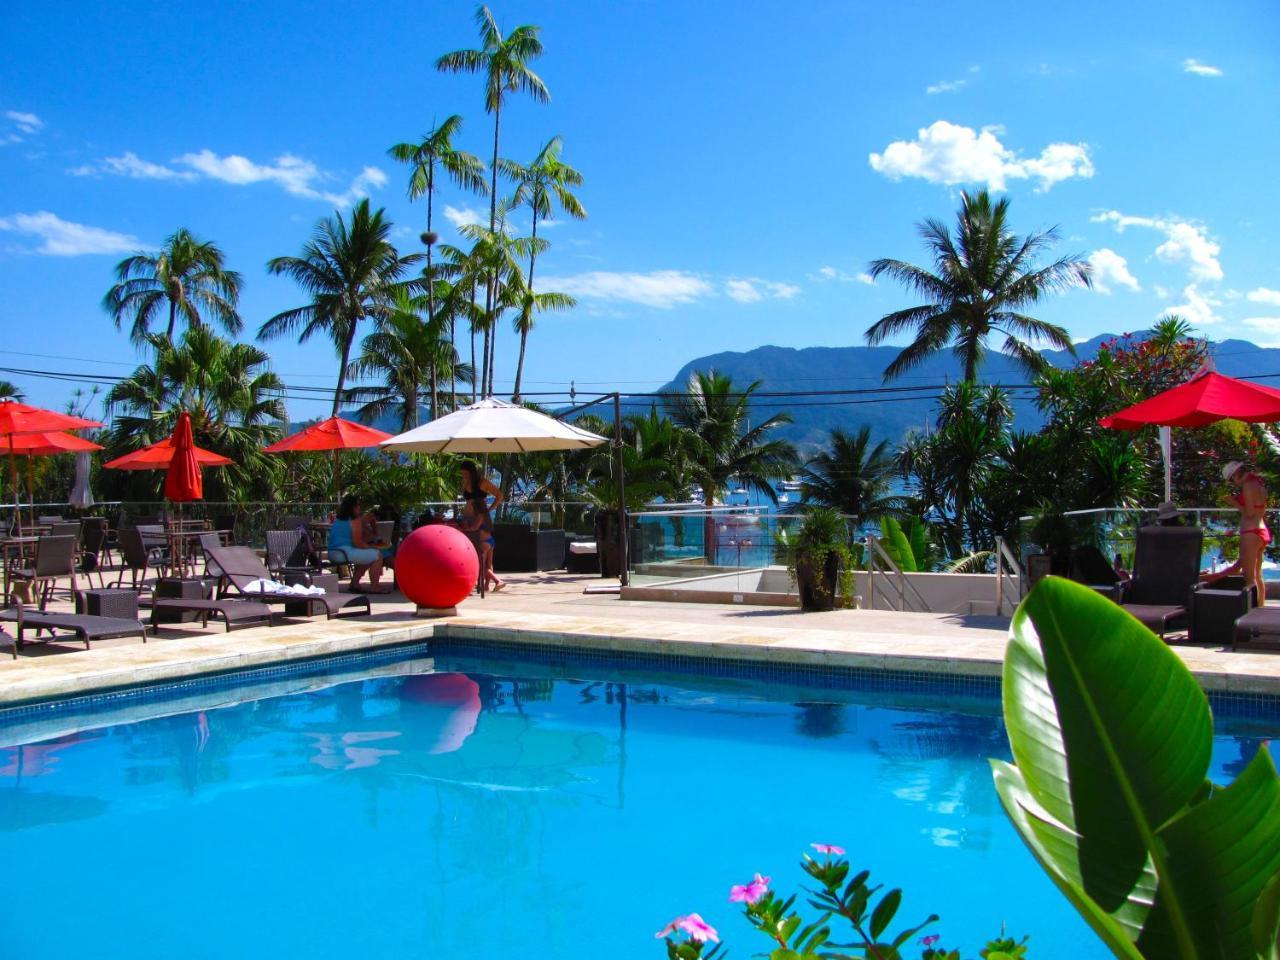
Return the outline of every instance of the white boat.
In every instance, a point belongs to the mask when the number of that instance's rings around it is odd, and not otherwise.
[[[802,482],[797,478],[793,477],[779,482],[778,489],[785,492],[799,492],[802,487]]]

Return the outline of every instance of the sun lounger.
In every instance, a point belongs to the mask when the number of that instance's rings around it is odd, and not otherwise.
[[[140,620],[104,617],[83,614],[57,613],[27,609],[18,605],[0,612],[0,621],[17,624],[17,635],[13,650],[13,658],[17,660],[18,652],[26,642],[52,642],[60,638],[54,636],[45,640],[27,641],[24,632],[28,629],[69,632],[84,642],[86,649],[90,648],[91,641],[133,636],[140,636],[146,643],[146,627]]]
[[[210,616],[221,618],[228,633],[235,626],[245,626],[266,623],[271,626],[273,613],[271,607],[264,603],[254,600],[228,599],[159,598],[152,601],[151,623],[153,628],[161,623],[160,611],[197,613],[202,628],[206,627]]]
[[[1162,638],[1170,631],[1186,626],[1193,591],[1198,583],[1203,534],[1199,527],[1167,526],[1148,526],[1138,529],[1133,578],[1118,584],[1115,599],[1133,616]]]
[[[211,547],[206,549],[207,558],[223,572],[220,584],[220,597],[229,594],[268,604],[285,604],[285,614],[313,615],[322,609],[330,620],[339,612],[349,607],[362,607],[365,615],[372,614],[369,596],[361,594],[340,593],[335,589],[336,577],[320,575],[305,577],[307,585],[320,585],[326,590],[322,595],[280,594],[249,592],[248,587],[257,581],[271,581],[271,574],[253,549],[246,547]]]

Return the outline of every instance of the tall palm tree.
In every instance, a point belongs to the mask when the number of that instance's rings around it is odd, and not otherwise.
[[[1039,342],[1075,353],[1066,329],[1020,312],[1052,293],[1091,283],[1089,263],[1074,256],[1065,257],[1040,267],[1036,257],[1057,238],[1056,228],[1019,238],[1007,227],[1008,197],[993,202],[986,190],[974,195],[963,193],[954,236],[942,221],[930,218],[917,226],[935,262],[933,271],[895,259],[877,259],[868,266],[871,277],[890,276],[928,301],[884,316],[866,331],[866,341],[873,346],[897,335],[914,331],[915,338],[884,371],[887,382],[907,372],[948,347],[963,364],[965,381],[974,381],[987,352],[987,339],[994,333],[1005,335],[999,350],[1032,375],[1046,364],[1034,346]]]
[[[236,310],[242,277],[239,273],[226,269],[224,253],[215,243],[199,240],[184,227],[165,239],[163,247],[155,254],[139,253],[121,260],[115,268],[117,283],[107,292],[102,302],[104,309],[112,315],[118,330],[126,319],[131,322],[130,339],[137,344],[143,343],[157,314],[166,306],[168,315],[166,335],[172,341],[180,315],[191,329],[202,326],[212,318],[230,334],[239,334],[243,324]]]
[[[776,504],[777,496],[770,481],[791,475],[796,461],[795,449],[789,443],[768,437],[776,427],[792,422],[789,414],[778,413],[750,424],[751,396],[761,384],[757,380],[743,389],[736,387],[729,376],[711,370],[692,374],[683,392],[667,401],[668,414],[674,422],[686,432],[689,473],[703,489],[705,505],[710,508],[720,502],[731,480],[762,494]],[[714,517],[708,512],[706,519],[705,540],[708,558],[714,560]]]
[[[411,165],[408,194],[410,200],[426,197],[426,232],[421,236],[426,247],[427,307],[427,321],[432,323],[436,315],[434,281],[437,277],[431,254],[438,237],[433,228],[433,207],[437,169],[463,189],[482,194],[489,190],[484,178],[484,164],[477,156],[455,148],[452,141],[461,129],[463,118],[455,113],[423,136],[418,143],[400,143],[390,148],[389,153],[393,158]],[[437,415],[437,395],[432,391],[432,418]]]
[[[542,55],[543,46],[539,37],[540,27],[532,25],[518,26],[504,37],[492,13],[487,6],[483,5],[476,10],[475,19],[481,39],[481,48],[458,50],[441,56],[436,63],[437,69],[445,72],[483,74],[485,78],[485,110],[494,116],[494,130],[492,160],[490,167],[490,233],[496,233],[499,227],[497,188],[501,115],[507,92],[524,92],[538,102],[549,102],[550,95],[543,81],[529,66],[528,62]],[[491,274],[486,290],[486,309],[489,329],[495,329],[494,313],[498,295],[498,278]]]
[[[836,509],[849,518],[855,530],[884,516],[900,513],[905,508],[905,498],[891,494],[892,485],[897,473],[897,462],[887,439],[872,445],[870,426],[863,426],[855,435],[838,428],[831,430],[829,449],[811,458],[800,472],[802,496],[807,500]]]
[[[269,273],[289,276],[312,298],[310,303],[272,316],[258,331],[258,339],[268,339],[296,332],[301,343],[320,331],[330,336],[340,357],[339,373],[333,401],[333,416],[339,412],[351,354],[361,321],[368,317],[379,318],[387,315],[396,291],[402,287],[417,288],[421,284],[401,280],[410,267],[422,260],[422,254],[400,255],[389,239],[392,226],[383,209],[371,211],[368,197],[357,202],[347,221],[339,213],[321,220],[299,257],[276,257],[267,263]]]
[[[115,456],[171,436],[179,412],[189,411],[197,444],[233,459],[233,465],[209,473],[208,479],[225,497],[270,495],[273,460],[260,449],[280,436],[279,422],[286,420],[282,381],[269,369],[269,356],[256,345],[226,341],[205,327],[192,327],[176,342],[162,334],[148,334],[144,342],[154,349],[153,363],[141,365],[127,378],[113,385],[104,398],[108,412],[115,414],[108,447]]]
[[[0,380],[0,399],[19,401],[20,402],[25,399],[25,394],[21,389],[10,381]]]
[[[460,364],[454,344],[445,337],[442,316],[425,322],[422,317],[426,297],[400,290],[393,303],[390,314],[381,322],[378,329],[364,338],[359,356],[351,363],[350,375],[356,378],[380,378],[383,382],[378,386],[357,387],[347,391],[348,401],[365,401],[359,412],[360,418],[370,421],[393,409],[398,409],[401,432],[418,426],[418,412],[423,392],[429,392],[432,418],[438,415],[439,377],[467,382],[472,378],[470,368]]]
[[[513,206],[527,205],[532,215],[532,237],[536,240],[539,221],[552,217],[555,199],[562,211],[574,219],[585,219],[587,214],[577,197],[571,192],[570,187],[582,185],[582,174],[559,159],[564,141],[557,135],[547,142],[529,165],[522,165],[506,159],[498,161],[501,173],[515,183],[516,189],[513,198]],[[516,320],[517,331],[520,335],[520,347],[512,402],[519,402],[528,333],[533,328],[532,301],[529,309],[522,309]],[[530,291],[534,291],[534,276],[537,252],[531,252],[526,282]]]

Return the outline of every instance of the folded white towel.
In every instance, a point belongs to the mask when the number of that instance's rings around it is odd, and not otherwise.
[[[325,591],[322,587],[299,584],[287,584],[265,579],[259,579],[248,582],[243,589],[245,593],[291,596],[325,596]]]

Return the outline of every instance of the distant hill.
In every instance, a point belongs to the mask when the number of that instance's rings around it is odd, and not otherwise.
[[[896,357],[900,347],[870,346],[793,348],[765,346],[744,352],[727,351],[688,361],[662,391],[682,390],[692,371],[714,369],[730,375],[739,384],[761,381],[760,391],[813,391],[881,387],[884,368]],[[870,402],[840,403],[857,397],[790,397],[753,404],[764,416],[785,408],[793,415],[794,423],[779,429],[780,436],[805,449],[825,445],[830,428],[837,426],[852,430],[869,423],[875,436],[897,442],[910,428],[922,426],[934,416],[934,398],[884,395]],[[1242,340],[1226,340],[1212,345],[1217,370],[1228,375],[1246,377],[1280,373],[1280,348],[1264,348]],[[962,369],[948,352],[925,363],[908,377],[894,382],[893,386],[927,386],[959,381]],[[1027,380],[1003,356],[992,354],[983,372],[984,381],[1023,385]],[[1100,344],[1114,335],[1106,334],[1077,345],[1075,359],[1064,351],[1044,351],[1047,360],[1060,368],[1095,355]],[[1041,420],[1030,401],[1015,403],[1016,423],[1021,429],[1034,429]]]

